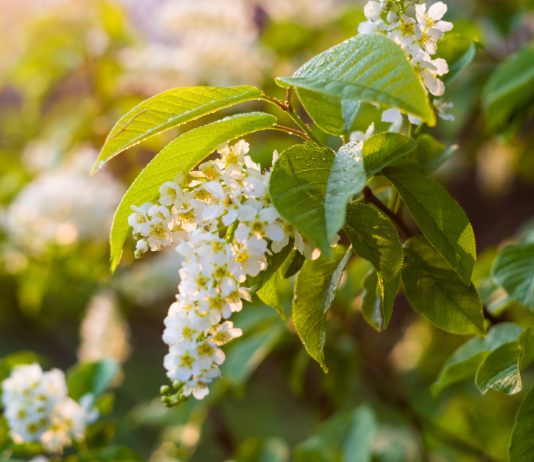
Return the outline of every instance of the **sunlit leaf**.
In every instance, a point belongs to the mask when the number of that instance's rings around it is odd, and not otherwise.
[[[295,145],[282,152],[271,173],[269,189],[273,204],[283,218],[296,227],[302,234],[313,242],[325,252],[329,251],[330,241],[327,236],[325,206],[325,197],[330,170],[334,159],[334,154],[330,149],[321,147],[314,143],[308,142],[303,144]]]
[[[394,107],[418,117],[430,125],[435,125],[435,116],[420,78],[408,61],[405,52],[390,39],[377,35],[360,35],[347,40],[314,57],[295,72],[292,77],[279,77],[277,81],[279,85],[286,87],[294,87],[339,98],[339,104],[346,99],[378,104],[384,107]]]
[[[200,87],[179,88],[165,91],[140,103],[119,119],[109,134],[93,167],[93,172],[99,169],[108,161],[125,150],[151,137],[190,121],[235,104],[254,99],[258,99],[262,92],[253,86],[243,85],[232,87]]]

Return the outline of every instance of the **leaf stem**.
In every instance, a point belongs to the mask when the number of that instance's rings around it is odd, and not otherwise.
[[[292,92],[290,88],[286,93],[286,101],[283,101],[275,97],[272,97],[265,94],[262,95],[261,99],[272,104],[276,106],[287,114],[290,119],[298,126],[301,131],[305,133],[308,137],[308,139],[312,140],[320,145],[324,144],[316,137],[310,129],[301,119],[295,110],[292,104]]]
[[[408,227],[404,222],[401,216],[390,209],[376,197],[370,188],[366,186],[363,191],[364,201],[370,203],[374,205],[381,211],[394,221],[397,225],[403,232],[408,237],[413,235],[412,231]]]
[[[307,134],[302,131],[301,130],[290,127],[284,126],[285,125],[276,124],[273,128],[276,130],[285,132],[295,136],[297,136],[305,140],[309,141],[311,139],[310,138]]]

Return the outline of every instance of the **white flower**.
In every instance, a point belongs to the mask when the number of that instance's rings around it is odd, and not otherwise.
[[[63,448],[71,445],[73,441],[83,439],[87,424],[94,420],[96,414],[67,396],[67,389],[63,372],[57,369],[44,373],[38,364],[16,366],[10,376],[2,382],[2,399],[11,437],[15,443],[34,442],[41,443],[48,452],[62,452]]]

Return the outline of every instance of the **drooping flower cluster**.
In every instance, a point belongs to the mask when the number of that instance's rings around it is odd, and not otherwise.
[[[382,34],[392,39],[405,50],[412,64],[421,77],[428,92],[435,97],[433,104],[441,118],[450,121],[453,117],[445,112],[452,106],[438,98],[444,95],[445,88],[442,77],[449,72],[448,63],[442,58],[433,58],[437,51],[437,42],[443,38],[445,33],[452,30],[454,24],[441,20],[447,11],[447,5],[440,1],[427,8],[426,4],[407,0],[380,0],[367,2],[363,12],[368,20],[360,24],[358,30],[359,34]],[[382,121],[392,123],[395,131],[399,129],[403,118],[397,109],[391,109],[384,112]],[[414,124],[421,123],[417,118],[410,116],[410,122]]]
[[[66,447],[72,445],[74,441],[79,441],[83,439],[87,425],[96,419],[96,413],[90,410],[87,404],[92,400],[90,396],[82,398],[81,404],[68,397],[65,377],[62,371],[55,369],[45,373],[38,364],[17,366],[8,378],[2,382],[2,401],[5,409],[4,413],[8,423],[11,437],[16,443],[33,442],[41,443],[48,452],[59,453]]]
[[[136,256],[140,256],[149,250],[156,251],[173,244],[182,258],[177,299],[171,306],[165,321],[164,342],[170,347],[164,363],[169,379],[179,384],[182,395],[201,399],[207,395],[209,383],[220,374],[219,366],[225,359],[221,346],[242,334],[229,319],[233,312],[241,311],[243,299],[251,299],[245,283],[247,278],[256,276],[268,267],[268,256],[281,250],[289,243],[290,231],[270,202],[268,194],[269,172],[265,172],[247,155],[249,147],[246,142],[240,141],[232,146],[226,145],[219,149],[220,157],[203,163],[186,178],[181,177],[161,185],[159,201],[134,207],[129,222],[137,239]],[[295,235],[296,243],[304,253],[303,240]]]

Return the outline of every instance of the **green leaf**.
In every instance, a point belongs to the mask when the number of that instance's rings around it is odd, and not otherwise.
[[[465,284],[470,284],[472,274],[476,258],[476,247],[473,229],[468,217],[460,206],[440,184],[418,172],[407,168],[389,168],[384,171],[386,176],[398,191],[406,204],[419,228],[430,243],[446,260],[459,275]]]
[[[534,387],[528,394],[523,401],[517,412],[511,438],[509,449],[509,460],[512,462],[531,462],[534,451],[534,440],[532,436],[534,433]]]
[[[402,274],[405,295],[412,307],[424,317],[441,329],[451,333],[463,335],[485,333],[484,322],[481,303],[477,292],[473,285],[467,286],[462,282],[439,253],[434,250],[423,237],[416,237],[408,240],[405,244],[405,264]]]
[[[396,160],[414,151],[417,147],[417,143],[411,138],[398,133],[380,133],[370,137],[364,144],[363,152],[363,156],[366,172],[368,177],[374,176]]]
[[[522,390],[522,385],[521,370],[531,364],[534,359],[534,328],[528,328],[521,334],[517,340],[506,343],[502,345],[490,353],[484,360],[478,369],[475,380],[477,386],[482,394],[484,394],[491,389],[510,395],[516,394]]]
[[[324,207],[325,214],[327,241],[330,243],[337,233],[343,226],[345,222],[347,204],[351,201],[354,196],[362,191],[365,186],[367,180],[361,147],[361,143],[351,142],[342,146],[336,154],[328,180]]]
[[[449,71],[444,77],[444,81],[448,83],[455,79],[473,60],[475,58],[477,50],[477,45],[471,40],[460,33],[453,33],[455,32],[446,34],[444,39],[440,40],[439,50],[436,56],[437,57],[445,59],[449,64]]]
[[[520,346],[518,342],[512,342],[502,345],[487,356],[483,361],[476,373],[475,382],[480,392],[484,394],[491,389],[510,395],[520,392],[522,388],[522,383],[518,361],[521,350]]]
[[[414,150],[417,145],[411,138],[395,133],[381,133],[371,137],[363,144],[355,142],[350,142],[342,146],[336,154],[328,181],[325,203],[327,234],[330,243],[345,222],[346,210],[347,205],[355,195],[361,192],[365,186],[367,178],[376,174],[392,162]]]
[[[293,239],[290,243],[279,252],[272,255],[267,256],[267,268],[254,277],[249,277],[246,282],[245,286],[249,289],[252,294],[258,291],[273,277],[288,258],[293,249]]]
[[[492,267],[492,278],[497,285],[505,290],[512,299],[520,303],[531,310],[534,310],[534,243],[526,243],[509,245],[500,251]]]
[[[370,462],[372,455],[372,444],[377,430],[376,421],[372,410],[364,405],[353,411],[335,416],[325,423],[317,434],[295,447],[295,462]]]
[[[364,284],[365,292],[363,309],[365,317],[375,328],[382,330],[386,328],[391,317],[394,300],[400,284],[400,278],[403,262],[403,248],[396,229],[389,220],[373,206],[361,203],[351,203],[347,209],[347,217],[345,229],[351,241],[354,250],[357,254],[371,263],[376,270],[376,278],[369,274]]]
[[[268,306],[274,308],[283,320],[285,320],[286,316],[278,294],[278,286],[280,285],[282,278],[278,271],[255,293],[261,301]]]
[[[261,306],[249,306],[235,317],[235,325],[243,330],[244,336],[237,342],[233,342],[226,347],[226,360],[222,366],[222,375],[226,381],[236,386],[242,385],[276,345],[282,337],[285,331],[284,324],[280,322],[278,315],[271,310]]]
[[[501,346],[505,344],[516,340],[521,335],[521,328],[513,323],[502,323],[491,328],[487,336],[483,338],[472,338],[458,349],[454,353],[444,364],[437,379],[432,386],[432,392],[435,394],[439,393],[448,386],[475,376],[478,368],[487,355]]]
[[[172,89],[161,93],[144,101],[136,106],[125,115],[119,119],[107,137],[103,147],[93,167],[93,174],[109,160],[129,148],[151,137],[178,126],[232,105],[259,98],[263,92],[254,87],[244,85],[231,87],[196,87]]]
[[[339,284],[342,272],[351,254],[342,246],[336,246],[333,251],[333,255],[329,257],[323,254],[319,259],[312,261],[307,259],[296,279],[294,290],[293,309],[293,321],[298,334],[309,355],[319,363],[325,372],[327,372],[324,356],[324,348],[326,333],[326,314],[334,299],[336,290]]]
[[[363,283],[362,302],[361,307],[362,315],[369,325],[378,331],[382,331],[386,328],[391,316],[393,308],[393,300],[389,303],[386,304],[385,299],[385,294],[383,288],[379,283],[379,278],[377,273],[375,270],[371,270],[366,276]]]
[[[417,147],[412,156],[402,159],[397,163],[395,165],[405,166],[416,169],[424,173],[428,174],[433,172],[450,159],[457,150],[457,145],[454,145],[447,147],[430,135],[424,134],[416,138]]]
[[[482,105],[488,125],[492,129],[496,129],[504,125],[511,116],[520,110],[529,106],[534,96],[534,67],[532,64],[534,61],[534,47],[530,46],[521,50],[508,58],[501,64],[497,68],[493,73],[484,88],[482,98]]]
[[[302,267],[306,259],[298,250],[294,249],[293,250],[290,255],[282,267],[281,268],[283,278],[289,278],[293,276],[298,273]]]
[[[346,133],[342,109],[339,98],[313,91],[302,89],[297,89],[296,93],[303,107],[315,125],[325,132],[332,135],[342,135]]]
[[[130,231],[128,220],[132,205],[139,205],[152,200],[156,197],[162,183],[173,180],[178,173],[185,173],[203,160],[223,143],[260,130],[268,129],[275,125],[277,120],[274,116],[264,113],[246,113],[232,116],[192,130],[183,134],[170,143],[161,151],[157,154],[133,182],[122,199],[115,213],[110,235],[111,257],[111,269],[115,269],[121,258],[123,246]]]
[[[378,35],[360,35],[347,40],[313,58],[296,71],[292,77],[279,77],[276,82],[283,87],[292,87],[322,93],[339,99],[339,105],[345,99],[378,104],[383,107],[394,107],[418,117],[432,126],[435,124],[435,116],[420,78],[408,61],[405,53],[399,46],[389,39]]]
[[[325,197],[329,175],[334,159],[334,154],[330,149],[321,147],[312,142],[301,144],[293,146],[282,152],[271,173],[269,189],[273,204],[280,214],[284,218],[306,237],[316,244],[324,252],[328,253],[330,249],[330,241],[327,236],[325,206]]]
[[[78,400],[83,396],[88,393],[92,394],[96,397],[102,394],[111,384],[117,373],[119,368],[118,363],[112,360],[104,360],[96,362],[80,364],[71,369],[67,375],[67,385],[70,395],[73,399]]]

